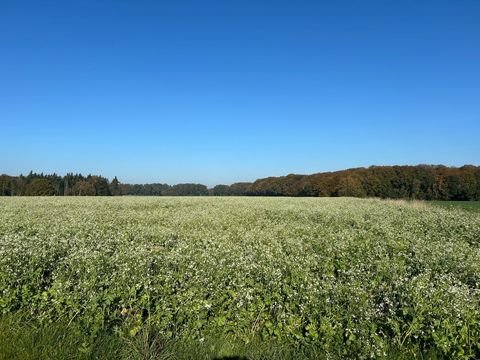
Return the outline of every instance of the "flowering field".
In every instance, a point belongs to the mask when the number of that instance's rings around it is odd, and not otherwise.
[[[0,198],[0,309],[2,316],[21,314],[41,324],[62,322],[80,327],[87,335],[78,350],[85,354],[100,333],[107,331],[129,338],[139,337],[146,328],[152,328],[165,342],[188,341],[200,347],[214,336],[226,336],[247,344],[255,339],[285,344],[294,349],[316,348],[327,358],[377,358],[391,355],[393,350],[414,355],[430,353],[451,358],[480,358],[480,213],[402,202],[340,198],[181,198],[177,197],[57,198],[20,198]]]

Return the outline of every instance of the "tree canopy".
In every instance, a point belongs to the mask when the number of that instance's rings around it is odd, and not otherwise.
[[[448,167],[440,165],[419,165],[415,166],[372,166],[368,168],[358,168],[307,175],[292,174],[285,176],[259,179],[251,183],[235,183],[231,185],[217,185],[209,190],[206,185],[189,183],[172,185],[158,183],[146,184],[123,184],[115,177],[110,183],[107,177],[69,173],[64,176],[53,174],[39,174],[31,172],[26,176],[18,176],[0,175],[0,195],[7,196],[25,195],[58,196],[103,196],[116,195],[173,196],[314,196],[330,196],[374,197],[402,199],[441,200],[480,200],[480,167],[471,165],[459,167]]]

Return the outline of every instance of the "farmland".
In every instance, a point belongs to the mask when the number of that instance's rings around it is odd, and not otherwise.
[[[457,208],[469,211],[473,211],[480,212],[480,201],[432,201],[433,204],[447,208]]]
[[[29,344],[21,343],[22,333],[61,328],[63,345],[51,345],[54,340],[39,336],[34,349],[41,351],[42,342],[59,352],[64,344],[70,357],[85,358],[95,357],[140,358],[146,351],[176,358],[244,356],[250,359],[266,357],[363,358],[382,358],[423,356],[472,359],[480,355],[480,213],[419,203],[347,198],[278,198],[96,197],[77,198],[69,197],[0,198],[0,308],[1,314],[0,359],[19,357],[19,345],[28,349]]]

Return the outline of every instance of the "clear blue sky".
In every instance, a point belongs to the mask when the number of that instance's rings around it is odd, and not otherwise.
[[[447,165],[480,164],[480,0],[280,1],[35,1],[1,0],[0,7],[0,173],[19,174],[31,171],[97,173],[111,178],[116,175],[124,182],[199,182],[210,185],[292,173],[309,173],[372,165],[442,163]]]

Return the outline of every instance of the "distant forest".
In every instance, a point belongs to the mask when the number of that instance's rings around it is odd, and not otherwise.
[[[0,175],[0,196],[31,196],[35,195],[52,196],[101,196],[136,195],[159,196],[298,196],[331,197],[347,196],[358,197],[371,197],[403,199],[442,200],[480,200],[480,166],[467,165],[460,167],[448,167],[440,165],[418,165],[416,166],[372,166],[368,168],[357,168],[333,172],[320,173],[309,175],[292,175],[259,179],[251,183],[235,183],[231,185],[217,185],[210,189],[201,184],[182,184],[172,185],[156,183],[148,184],[122,184],[116,177],[111,181],[104,177],[95,175],[86,176],[70,173],[64,176],[53,174],[39,174],[31,172],[27,175],[14,176]]]

